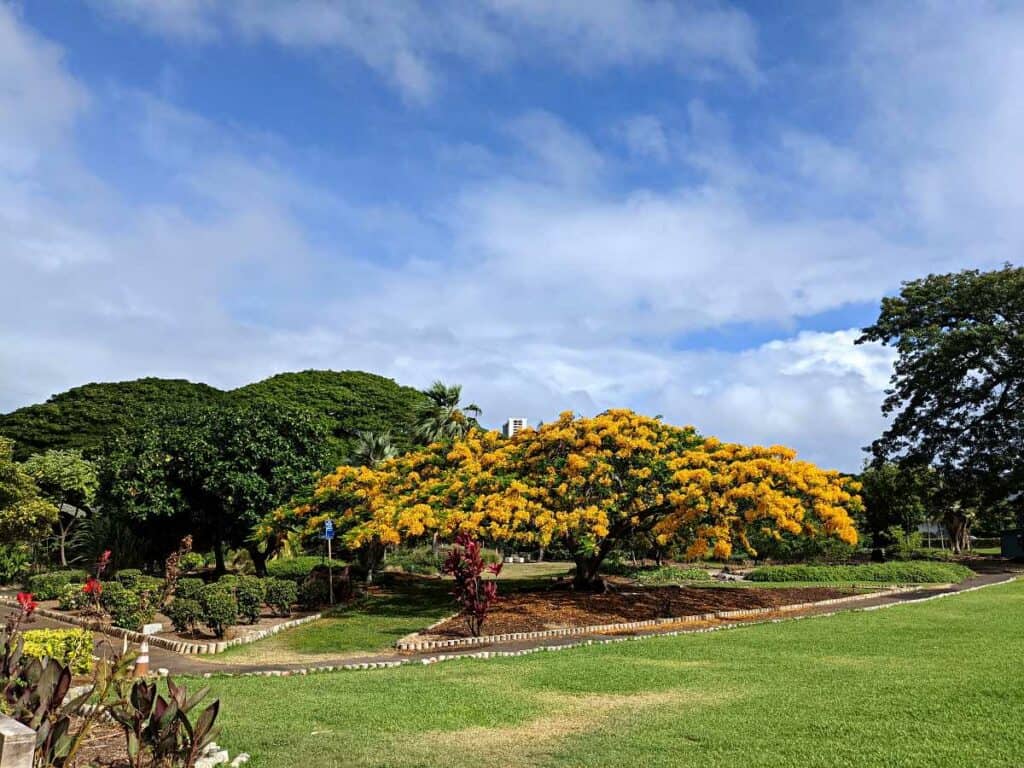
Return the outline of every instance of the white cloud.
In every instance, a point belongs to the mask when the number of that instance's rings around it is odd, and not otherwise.
[[[440,3],[423,0],[270,0],[185,0],[152,4],[139,0],[95,0],[96,9],[165,36],[190,42],[208,42],[233,34],[249,40],[268,40],[283,47],[315,51],[341,50],[355,56],[395,86],[407,100],[420,104],[433,98],[449,58],[488,70],[538,56],[567,63],[584,74],[614,66],[642,66],[663,62],[674,64],[680,72],[704,79],[723,71],[737,73],[752,81],[757,79],[755,28],[749,18],[739,10],[711,2],[669,2],[662,0],[498,0],[462,0]]]
[[[669,142],[662,124],[658,117],[654,115],[638,115],[625,120],[620,132],[631,155],[641,159],[652,159],[659,162],[666,162],[670,156],[670,149]]]

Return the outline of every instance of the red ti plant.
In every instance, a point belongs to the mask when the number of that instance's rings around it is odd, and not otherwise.
[[[103,552],[95,567],[95,576],[89,576],[82,590],[83,592],[91,597],[93,604],[93,608],[98,614],[100,611],[100,599],[102,594],[103,588],[99,578],[110,564],[111,556],[111,550],[108,549]]]
[[[466,533],[459,533],[455,540],[455,546],[450,551],[442,567],[442,573],[454,576],[453,595],[460,608],[460,612],[466,621],[472,635],[478,637],[488,613],[497,598],[497,583],[492,580],[485,580],[481,577],[486,570],[497,576],[503,567],[501,562],[485,567],[482,557],[480,544]]]
[[[3,630],[4,641],[2,658],[0,658],[0,679],[8,680],[13,676],[15,667],[21,655],[20,627],[25,621],[30,619],[31,615],[38,606],[31,593],[19,592],[17,596],[19,610],[10,614]]]

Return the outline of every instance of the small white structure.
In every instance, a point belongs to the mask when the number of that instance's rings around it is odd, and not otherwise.
[[[509,438],[529,426],[528,420],[524,418],[509,418],[502,427],[502,433],[505,438]]]

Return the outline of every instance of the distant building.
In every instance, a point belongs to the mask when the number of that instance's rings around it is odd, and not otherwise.
[[[505,438],[509,438],[529,426],[527,419],[523,418],[509,418],[506,423],[502,426],[502,433]]]

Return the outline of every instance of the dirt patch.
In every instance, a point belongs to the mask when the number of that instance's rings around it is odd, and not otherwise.
[[[93,724],[76,755],[75,766],[95,766],[105,768],[129,768],[126,738],[121,727],[108,721],[102,720]],[[75,716],[71,730],[74,734],[80,726],[81,719]]]
[[[850,590],[822,587],[778,588],[766,589],[748,588],[684,587],[628,588],[603,594],[584,593],[568,590],[520,593],[503,596],[489,614],[484,629],[485,634],[490,635],[620,623],[743,609],[766,608],[837,598],[851,594]],[[464,637],[470,634],[462,618],[455,617],[424,633],[422,637]]]
[[[571,696],[563,694],[551,694],[540,697],[544,704],[553,708],[553,712],[519,725],[498,727],[471,727],[453,731],[433,731],[425,733],[402,745],[403,753],[414,755],[457,753],[471,750],[484,763],[500,764],[514,755],[518,764],[526,765],[544,758],[562,739],[599,728],[618,715],[631,715],[659,706],[684,703],[695,704],[712,703],[721,697],[708,694],[678,691],[668,691],[633,695],[593,695]]]

